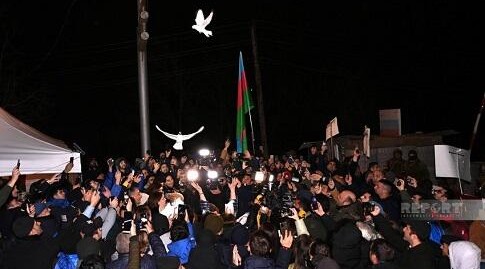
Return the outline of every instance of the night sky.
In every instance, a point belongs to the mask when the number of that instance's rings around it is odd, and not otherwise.
[[[162,147],[173,142],[154,129],[155,123],[167,131],[189,133],[204,125],[205,131],[184,144],[187,150],[195,150],[203,145],[220,150],[227,136],[235,143],[236,101],[239,51],[242,51],[249,86],[255,89],[254,62],[251,44],[251,23],[255,24],[270,153],[280,154],[290,149],[297,149],[302,142],[323,140],[325,124],[337,115],[341,135],[360,135],[366,123],[375,135],[379,129],[379,109],[401,108],[403,133],[428,132],[453,129],[461,133],[456,145],[468,149],[471,134],[485,89],[484,30],[485,25],[481,9],[456,1],[243,1],[153,1],[148,2],[149,19],[148,24],[148,78],[150,105],[151,149],[158,153]],[[137,16],[135,0],[70,0],[34,1],[2,0],[0,4],[0,105],[22,121],[53,137],[78,144],[91,156],[125,156],[133,158],[140,154],[140,140],[136,38]],[[208,38],[192,29],[196,12],[200,7],[206,15],[213,9],[214,17],[207,29],[214,31],[214,37]],[[484,158],[485,123],[483,118],[471,160]],[[257,145],[260,139],[257,110],[253,110]]]

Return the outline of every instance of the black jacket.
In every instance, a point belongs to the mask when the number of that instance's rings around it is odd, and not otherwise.
[[[249,256],[245,261],[244,266],[245,269],[287,269],[289,264],[291,253],[289,250],[284,249],[280,249],[276,262],[272,259],[253,255]]]
[[[59,244],[57,240],[43,240],[36,236],[31,236],[24,239],[18,239],[5,253],[3,268],[6,269],[28,269],[32,268],[41,269],[50,269],[52,268],[59,250]]]
[[[215,244],[216,242],[216,238],[212,232],[204,229],[197,235],[197,244],[196,248],[192,250],[189,257],[189,261],[186,267],[192,269],[196,269],[215,268],[213,269],[223,268],[221,263],[219,257]]]

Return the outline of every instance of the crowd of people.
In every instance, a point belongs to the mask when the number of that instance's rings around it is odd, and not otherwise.
[[[115,269],[134,268],[155,269],[174,268],[255,268],[331,269],[338,268],[401,268],[426,269],[439,268],[468,269],[480,268],[485,246],[485,220],[461,221],[450,219],[419,220],[403,217],[401,208],[404,203],[418,205],[427,199],[443,203],[457,195],[445,182],[431,181],[427,166],[420,161],[415,150],[410,150],[405,161],[402,150],[396,149],[393,157],[382,167],[376,162],[360,168],[359,159],[364,158],[357,149],[344,160],[330,158],[325,146],[312,146],[304,156],[283,155],[279,158],[272,155],[268,158],[251,155],[249,151],[240,154],[231,149],[231,143],[227,140],[220,151],[201,156],[165,150],[156,156],[148,153],[132,162],[122,157],[100,161],[92,158],[82,174],[69,173],[74,164],[68,163],[63,171],[49,178],[38,180],[27,186],[21,179],[21,168],[14,166],[11,177],[2,180],[0,187],[0,268],[12,269],[23,268],[111,268]]]

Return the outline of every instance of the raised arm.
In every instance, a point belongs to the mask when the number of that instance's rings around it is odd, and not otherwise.
[[[12,171],[12,175],[11,178],[7,184],[0,189],[0,207],[5,203],[8,198],[10,194],[20,175],[20,169],[15,166]]]

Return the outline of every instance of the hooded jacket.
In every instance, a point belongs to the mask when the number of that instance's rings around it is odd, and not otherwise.
[[[449,250],[450,264],[452,269],[479,269],[481,260],[481,249],[475,244],[471,242],[467,241],[454,241],[449,246]]]

